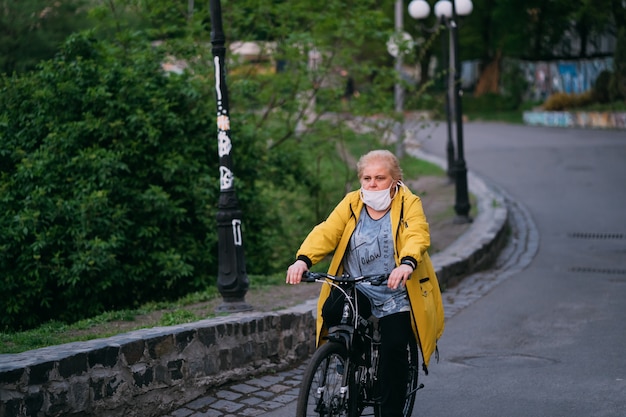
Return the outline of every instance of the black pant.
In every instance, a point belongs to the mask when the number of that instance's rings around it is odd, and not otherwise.
[[[378,375],[381,389],[381,411],[382,417],[402,417],[406,394],[406,389],[408,374],[408,365],[407,346],[410,339],[413,335],[410,322],[410,312],[402,312],[383,317],[378,321],[381,334],[380,358]],[[339,291],[333,288],[322,309],[322,316],[327,327],[339,324],[341,317],[344,300],[344,295]],[[357,298],[362,317],[367,317],[371,316],[371,304],[368,298],[357,290]]]

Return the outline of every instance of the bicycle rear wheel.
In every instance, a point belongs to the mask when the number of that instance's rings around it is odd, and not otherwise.
[[[419,388],[419,383],[418,379],[419,375],[419,354],[417,344],[415,340],[411,339],[407,348],[408,361],[409,365],[409,370],[407,382],[407,394],[403,411],[404,417],[410,417],[415,403],[416,393]]]
[[[317,349],[304,373],[298,398],[296,416],[301,417],[344,417],[348,415],[348,388],[343,386],[344,373],[346,369],[346,362],[347,354],[345,346],[339,343],[328,342]]]

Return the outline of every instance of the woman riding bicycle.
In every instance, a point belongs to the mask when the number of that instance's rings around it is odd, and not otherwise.
[[[379,319],[381,338],[379,377],[382,389],[381,412],[383,417],[401,417],[406,389],[407,369],[406,347],[411,336],[415,337],[422,353],[425,371],[444,329],[444,316],[439,285],[427,251],[430,244],[429,227],[424,214],[420,198],[412,193],[402,182],[402,171],[395,155],[385,150],[376,150],[363,155],[356,166],[361,189],[347,194],[326,219],[311,231],[297,252],[297,260],[288,268],[286,282],[298,285],[304,272],[327,255],[334,252],[328,273],[335,275],[345,273],[355,276],[378,274],[389,274],[387,287],[358,285],[360,305],[368,305],[373,316]],[[318,302],[317,329],[317,345],[323,344],[328,328],[340,322],[343,295],[338,291],[331,291],[330,286],[323,285]]]

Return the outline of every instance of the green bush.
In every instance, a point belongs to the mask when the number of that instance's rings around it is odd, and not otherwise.
[[[170,300],[214,285],[217,268],[216,214],[219,189],[214,83],[188,74],[166,74],[161,70],[162,54],[145,43],[119,48],[90,39],[88,35],[77,35],[68,40],[55,60],[46,62],[34,73],[0,79],[0,291],[0,330],[26,329],[51,319],[70,322],[105,311],[136,306],[152,300]],[[298,206],[307,207],[317,182],[301,159],[312,149],[305,143],[268,152],[267,138],[242,116],[237,122],[233,159],[237,191],[243,215],[245,249],[248,272],[282,269],[297,247],[294,241],[299,240],[315,220],[314,210],[300,211],[302,231],[286,235],[282,214],[299,209],[279,206],[276,201],[297,201]]]
[[[407,93],[405,106],[407,110],[422,110],[431,112],[433,118],[438,119],[444,118],[446,116],[445,109],[445,92],[441,91],[434,91],[421,94],[409,91]]]
[[[176,297],[211,284],[215,265],[214,204],[216,200],[217,152],[207,138],[207,133],[215,130],[211,108],[202,99],[201,86],[184,76],[166,75],[160,68],[161,56],[153,50],[140,48],[123,56],[84,36],[76,36],[69,39],[56,59],[43,64],[37,73],[1,80],[0,154],[2,198],[0,202],[0,268],[3,272],[0,284],[0,327],[12,329],[29,327],[48,319],[74,320],[107,310],[136,304],[147,299]]]
[[[545,111],[559,111],[577,109],[585,107],[593,103],[594,101],[594,95],[593,90],[578,94],[574,93],[565,93],[563,92],[555,93],[548,97],[542,106]]]
[[[516,99],[512,99],[512,97],[504,95],[492,93],[487,93],[477,97],[468,94],[463,96],[463,112],[474,113],[497,112],[516,110],[519,105]]]

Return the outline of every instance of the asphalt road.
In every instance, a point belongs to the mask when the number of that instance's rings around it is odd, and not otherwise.
[[[440,345],[443,361],[431,367],[431,375],[425,378],[426,389],[421,392],[415,416],[508,416],[537,416],[624,417],[626,411],[626,132],[574,129],[564,129],[471,123],[466,123],[464,131],[467,168],[500,187],[515,201],[525,206],[533,219],[539,234],[539,247],[536,255],[526,269],[512,276],[449,321]],[[443,157],[445,148],[445,130],[442,125],[422,141],[425,150]]]
[[[448,320],[445,332],[439,344],[441,356],[440,363],[431,363],[429,375],[421,378],[427,387],[419,392],[413,416],[444,417],[622,417],[626,416],[626,131],[547,128],[485,123],[466,123],[464,127],[465,155],[468,169],[499,188],[530,214],[538,233],[538,247],[536,254],[524,269],[516,271]],[[445,126],[420,130],[416,133],[425,151],[445,158]],[[292,416],[295,405],[291,403],[264,415],[270,417]]]

